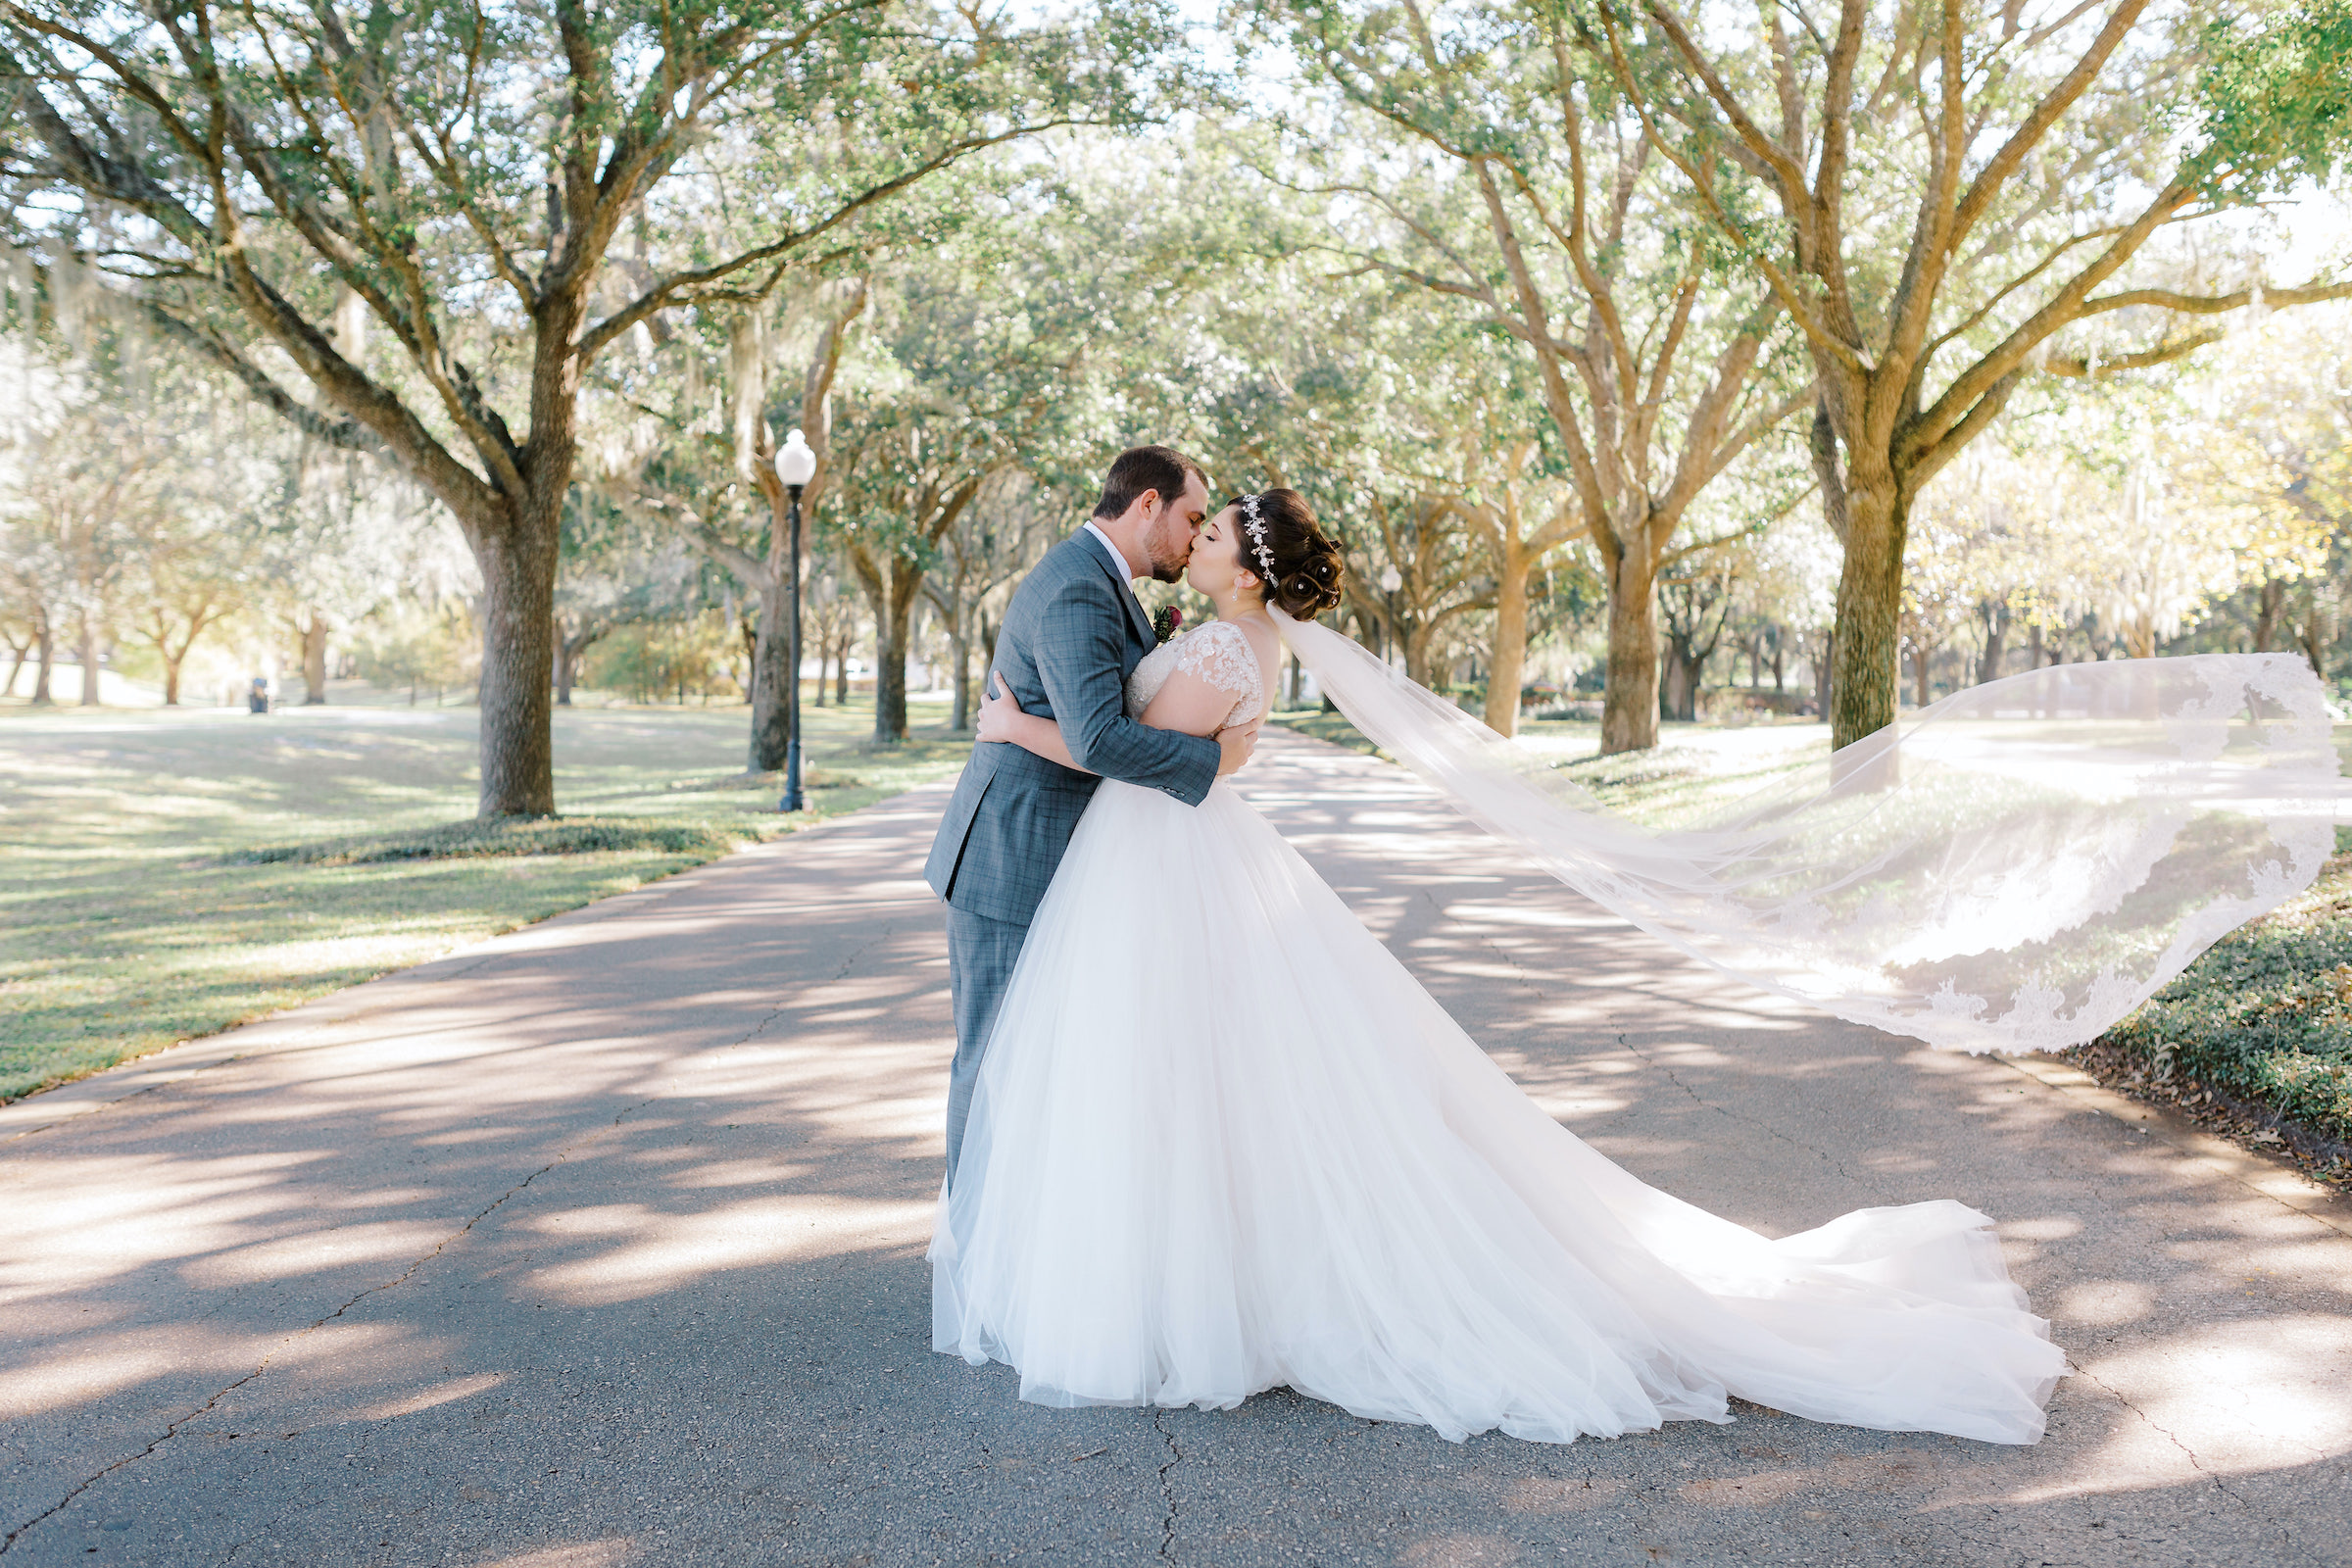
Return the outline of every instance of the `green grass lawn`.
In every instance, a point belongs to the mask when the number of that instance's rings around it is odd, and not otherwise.
[[[895,749],[871,746],[871,707],[854,697],[850,708],[806,708],[810,812],[779,817],[775,780],[743,780],[748,708],[559,708],[554,725],[560,821],[482,830],[470,822],[476,793],[476,713],[469,708],[340,705],[253,715],[231,709],[0,709],[0,1101],[271,1011],[705,861],[729,849],[956,773],[970,742],[947,731],[945,705],[911,704],[910,740]]]

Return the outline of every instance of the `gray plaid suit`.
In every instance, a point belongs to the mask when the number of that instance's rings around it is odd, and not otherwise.
[[[1150,728],[1126,715],[1124,681],[1156,641],[1124,573],[1102,541],[1083,529],[1055,547],[1020,585],[1007,610],[992,659],[993,671],[1026,712],[1054,717],[1081,773],[1005,743],[976,745],[944,815],[925,866],[926,881],[948,904],[950,974],[956,1034],[947,1123],[948,1171],[952,1180],[986,1041],[1028,926],[1101,776],[1161,790],[1197,807],[1216,777],[1221,748],[1213,739]]]

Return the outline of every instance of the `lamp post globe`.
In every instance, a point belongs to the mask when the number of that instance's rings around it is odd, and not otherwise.
[[[1393,594],[1399,590],[1402,585],[1401,575],[1394,564],[1384,567],[1379,579],[1379,585],[1384,592]]]
[[[816,455],[807,443],[803,431],[796,428],[791,430],[784,445],[776,453],[775,464],[778,476],[787,487],[794,490],[802,489],[811,481],[816,467]]]
[[[788,594],[790,612],[785,676],[785,701],[788,737],[785,791],[778,809],[794,813],[804,808],[802,729],[799,699],[803,654],[802,631],[802,495],[816,469],[816,457],[800,428],[794,428],[774,458],[776,473],[789,494]]]

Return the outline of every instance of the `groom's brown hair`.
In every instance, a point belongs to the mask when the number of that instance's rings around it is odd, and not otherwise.
[[[1108,470],[1101,497],[1091,514],[1096,518],[1114,519],[1120,516],[1147,491],[1156,492],[1163,504],[1173,505],[1187,489],[1188,476],[1200,476],[1205,491],[1208,482],[1204,471],[1196,462],[1166,446],[1151,445],[1132,448],[1120,454]]]

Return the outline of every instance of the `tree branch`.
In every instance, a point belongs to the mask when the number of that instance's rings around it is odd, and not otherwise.
[[[2114,357],[2093,359],[2081,356],[2048,356],[2039,367],[2047,373],[2064,378],[2097,378],[2173,362],[2202,347],[2220,340],[2225,334],[2221,328],[2211,328],[2147,349]]]
[[[2352,297],[2352,282],[2312,284],[2280,289],[2251,288],[2227,295],[2195,296],[2163,289],[2142,288],[2086,300],[2079,316],[2086,317],[2133,307],[2150,307],[2190,315],[2223,314],[2255,305],[2284,307]]]
[[[153,302],[140,302],[144,317],[160,333],[236,379],[253,399],[291,423],[309,437],[339,449],[387,456],[382,443],[348,416],[336,420],[298,401],[266,372],[216,334],[190,324]]]
[[[2136,23],[2148,0],[2122,0],[2093,42],[2064,78],[2052,86],[1980,172],[1955,211],[1950,242],[1956,247],[1982,219],[2000,189],[2054,124],[2085,92]]]
[[[676,302],[703,284],[713,282],[766,260],[780,258],[845,222],[858,214],[974,152],[1043,130],[1094,123],[1077,118],[1063,118],[960,141],[901,175],[868,188],[810,225],[709,268],[676,273],[647,289],[638,299],[583,333],[578,354],[584,365],[638,321]]]

